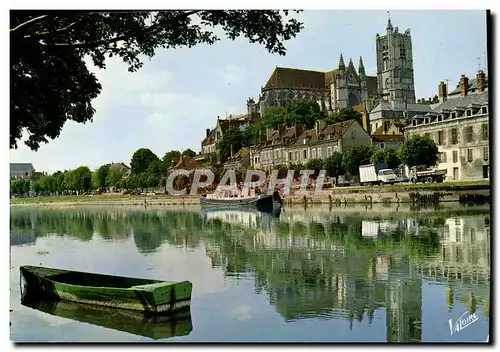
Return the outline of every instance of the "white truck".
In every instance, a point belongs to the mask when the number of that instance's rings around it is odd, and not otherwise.
[[[361,185],[374,185],[395,184],[398,180],[397,176],[394,171],[388,167],[388,164],[374,164],[362,165],[359,167],[359,171],[360,181]]]

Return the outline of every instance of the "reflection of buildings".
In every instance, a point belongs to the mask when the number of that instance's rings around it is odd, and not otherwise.
[[[389,270],[389,283],[387,287],[387,309],[386,314],[387,338],[387,342],[420,342],[422,333],[420,325],[422,320],[422,281],[420,277],[411,273],[413,269],[409,259],[406,257],[393,265]]]
[[[398,228],[399,224],[397,220],[391,221],[367,221],[363,220],[362,223],[362,233],[361,233],[363,237],[377,237],[382,235],[387,232],[395,230]]]
[[[416,264],[417,269],[420,274],[426,277],[431,277],[434,279],[459,281],[471,283],[480,283],[489,285],[490,277],[491,256],[490,251],[490,238],[489,215],[485,217],[476,216],[472,217],[459,217],[447,219],[442,231],[441,252],[440,257],[433,261],[428,261]]]

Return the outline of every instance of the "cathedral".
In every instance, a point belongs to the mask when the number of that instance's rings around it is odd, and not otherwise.
[[[365,70],[362,57],[360,57],[357,70],[351,58],[346,66],[342,53],[337,68],[328,72],[323,72],[290,68],[276,67],[266,84],[262,87],[258,107],[262,115],[269,106],[283,106],[295,99],[304,99],[316,101],[325,111],[335,111],[340,109],[362,105],[365,109],[370,110],[383,102],[394,108],[401,108],[408,104],[415,105],[415,96],[411,38],[409,29],[400,34],[398,28],[393,28],[389,18],[386,30],[386,35],[376,35],[377,76],[367,76]]]

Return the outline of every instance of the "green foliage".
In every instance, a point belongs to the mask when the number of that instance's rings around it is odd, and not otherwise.
[[[343,160],[343,156],[341,153],[337,152],[333,152],[333,154],[326,159],[324,163],[325,164],[325,168],[328,176],[333,177],[336,179],[340,176],[344,174],[345,174],[345,169],[344,171],[342,160]]]
[[[398,155],[401,162],[409,167],[420,166],[430,167],[435,166],[438,160],[438,155],[439,151],[437,146],[431,138],[426,136],[414,135],[405,141],[399,148]]]
[[[122,178],[122,175],[120,171],[115,168],[108,168],[108,171],[105,180],[105,186],[108,187],[117,187],[119,182]]]
[[[242,134],[242,141],[241,143],[243,147],[250,147],[250,146],[258,144],[258,143],[260,139],[260,134],[262,126],[258,123],[253,123],[251,124],[247,125]]]
[[[359,166],[370,163],[370,159],[373,153],[372,147],[370,146],[355,144],[348,150],[343,154],[342,161],[342,168],[347,172],[354,176],[359,175]]]
[[[106,69],[106,58],[114,56],[120,57],[133,73],[143,65],[141,58],[154,56],[158,48],[192,47],[198,44],[212,44],[221,39],[212,31],[216,26],[223,29],[227,38],[232,40],[244,35],[250,42],[262,44],[270,53],[285,54],[284,42],[296,36],[304,26],[295,19],[288,17],[289,11],[269,10],[169,10],[165,11],[119,11],[113,12],[83,11],[61,12],[56,15],[50,12],[10,11],[11,112],[10,135],[10,147],[15,149],[24,129],[30,134],[25,143],[33,150],[37,150],[41,144],[57,137],[67,120],[83,123],[92,121],[95,111],[91,103],[100,93],[102,88],[95,75],[88,70],[83,58],[90,57],[97,68]]]
[[[73,190],[84,191],[89,191],[91,188],[91,184],[92,174],[90,170],[87,166],[81,166],[69,172],[69,177],[71,186]]]
[[[375,151],[370,158],[370,162],[374,164],[387,163],[390,169],[394,169],[400,166],[401,162],[398,155],[398,151],[394,148],[383,148]]]
[[[29,190],[29,182],[30,181],[18,178],[16,179],[12,179],[10,182],[10,191],[12,195],[21,196],[28,192]]]
[[[353,119],[357,121],[362,125],[362,114],[355,110],[351,108],[343,108],[338,111],[330,113],[328,117],[326,118],[326,122],[329,124],[333,124],[350,120],[354,120]]]
[[[231,128],[224,134],[222,138],[219,142],[218,148],[220,151],[220,159],[222,163],[226,162],[231,155],[231,146],[233,154],[237,153],[242,146],[243,136],[243,132],[238,128]]]
[[[145,172],[148,168],[151,162],[158,160],[158,158],[150,149],[146,148],[139,148],[133,155],[131,161],[131,170],[133,174],[137,174]]]
[[[181,156],[181,154],[179,151],[175,150],[171,150],[164,155],[163,160],[162,158],[165,167],[167,168],[171,167],[173,163],[178,161]]]
[[[310,159],[306,164],[305,168],[308,170],[314,170],[314,176],[318,176],[320,170],[324,170],[324,161],[321,159],[316,159],[318,158],[314,159]]]
[[[187,149],[182,152],[182,155],[191,157],[195,157],[196,156],[196,152],[195,152],[189,148]]]
[[[314,127],[315,121],[326,118],[326,115],[324,111],[321,111],[320,107],[316,101],[309,100],[305,100],[297,99],[298,100],[293,100],[286,106],[287,116],[285,122],[286,123],[291,125],[296,124],[304,124],[308,130],[309,129]]]
[[[95,172],[95,183],[94,187],[98,189],[103,188],[106,186],[106,179],[108,175],[108,172],[110,168],[110,164],[105,164],[98,168]]]

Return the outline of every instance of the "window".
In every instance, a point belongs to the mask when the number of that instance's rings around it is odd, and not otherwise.
[[[417,123],[416,119],[413,119],[412,121],[412,125],[415,126],[416,126],[416,121]]]
[[[317,157],[320,158],[322,157],[322,152],[321,148],[318,148],[317,151]]]
[[[438,139],[437,143],[438,145],[442,145],[444,141],[444,135],[443,131],[438,131]]]
[[[454,150],[452,153],[453,161],[453,163],[457,163],[458,161],[458,151]]]
[[[452,128],[451,131],[451,136],[452,144],[457,144],[458,142],[458,135],[457,130],[456,128]]]
[[[289,152],[288,155],[289,160],[287,160],[291,162],[292,160],[292,152]]]
[[[424,123],[425,121],[425,124],[429,123],[429,119],[430,118],[426,117]]]
[[[472,162],[473,160],[473,149],[469,148],[467,151],[467,156],[468,162]]]
[[[295,161],[299,161],[299,151],[295,151]]]
[[[456,118],[456,112],[452,112],[451,114],[451,118],[454,119]]]
[[[351,133],[351,138],[354,140],[356,137],[356,133],[357,132],[353,131]]]
[[[483,114],[487,114],[488,111],[487,106],[483,106],[481,109],[481,113]]]
[[[311,156],[314,160],[316,157],[316,149],[313,148],[312,151]]]
[[[458,167],[454,167],[453,170],[453,180],[458,180],[459,178],[459,169]]]
[[[331,156],[332,154],[332,147],[327,147],[327,157]]]
[[[308,158],[308,154],[306,149],[304,149],[303,152],[303,159],[307,159]]]
[[[473,127],[471,126],[466,126],[468,127],[464,127],[464,133],[465,141],[468,142],[472,142],[473,140]]]
[[[443,153],[439,153],[439,159],[440,163],[446,163],[447,161],[447,157],[446,152],[441,152]]]
[[[443,118],[443,115],[441,114],[439,115],[438,116],[438,122],[441,122]]]
[[[486,123],[482,124],[482,140],[488,140],[489,138],[489,132],[488,125],[489,124]]]
[[[489,157],[489,150],[488,146],[484,146],[486,147],[483,147],[483,159],[484,161],[488,161]]]
[[[384,148],[384,144],[382,141],[380,144],[380,148],[383,149]]]
[[[466,112],[466,116],[471,116],[472,114],[472,113],[471,109],[467,109]]]

